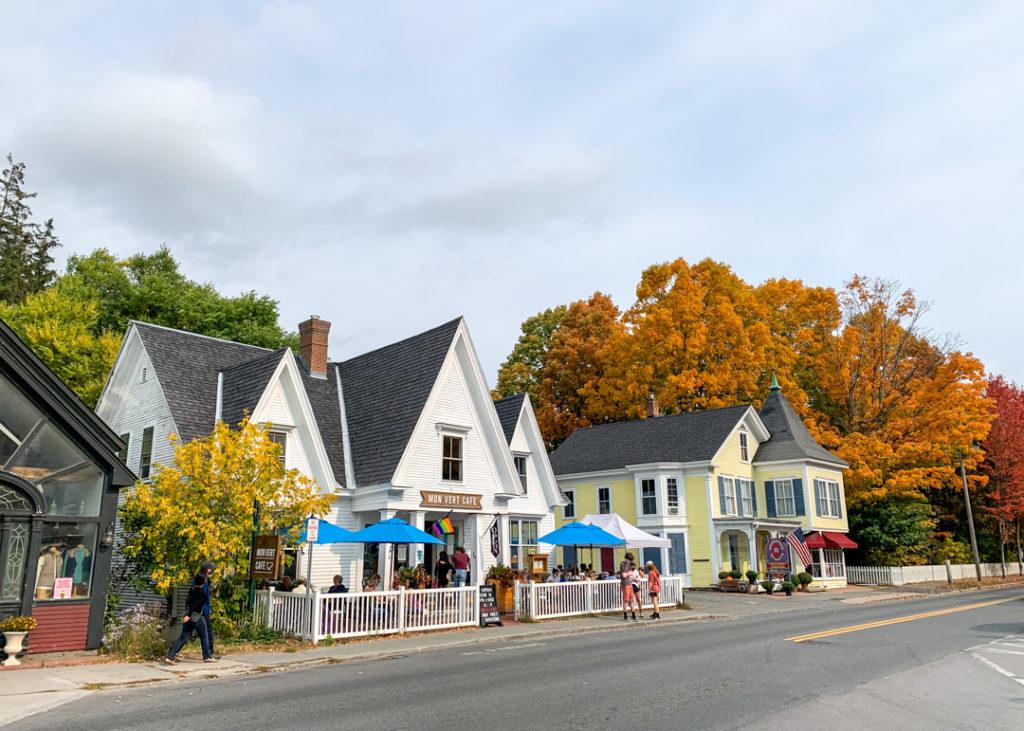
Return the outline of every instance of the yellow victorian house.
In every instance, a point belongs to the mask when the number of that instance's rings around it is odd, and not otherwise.
[[[749,405],[662,416],[653,397],[648,399],[647,418],[575,430],[549,457],[567,504],[555,511],[557,526],[590,514],[615,513],[642,530],[671,540],[671,548],[644,548],[636,558],[653,561],[663,573],[683,575],[685,586],[707,586],[716,582],[719,570],[766,571],[765,544],[770,537],[784,537],[800,526],[806,536],[814,563],[805,568],[792,551],[792,570],[807,570],[815,576],[815,583],[830,586],[845,585],[845,549],[857,547],[849,539],[842,471],[849,466],[816,442],[784,396],[773,375],[769,395],[759,412]],[[593,553],[594,570],[615,571],[624,550],[600,549]],[[590,563],[588,550],[561,549],[561,564]]]

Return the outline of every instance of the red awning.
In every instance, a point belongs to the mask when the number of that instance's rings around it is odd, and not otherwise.
[[[807,546],[812,549],[827,548],[856,549],[858,546],[843,533],[823,531],[809,533],[805,538]]]

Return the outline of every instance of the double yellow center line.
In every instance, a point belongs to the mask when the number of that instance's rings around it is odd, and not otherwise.
[[[837,635],[901,623],[952,613],[974,609],[1020,599],[1020,595],[996,600],[912,615],[874,622],[839,628],[787,638],[786,641],[801,642],[829,637]]]

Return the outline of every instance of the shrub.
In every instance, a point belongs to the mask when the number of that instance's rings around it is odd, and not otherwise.
[[[774,582],[770,580],[761,581],[761,585],[765,590],[766,592],[771,593],[773,590]]]
[[[795,586],[792,582],[787,581],[782,583],[782,587],[784,591],[788,592],[792,592]]]
[[[757,571],[749,570],[746,572],[746,576],[749,582],[754,583],[756,580],[758,575]]]
[[[728,576],[733,579],[738,580],[742,577],[742,573],[739,569],[735,569],[728,572]]]
[[[107,626],[103,644],[103,652],[116,656],[123,660],[138,659],[157,659],[165,655],[170,646],[164,635],[164,626],[159,605],[134,605],[114,618]]]
[[[725,570],[723,570],[718,573],[718,578],[720,581],[729,578],[730,574],[730,572]]]
[[[0,632],[28,632],[35,628],[37,624],[37,620],[29,616],[17,616],[15,617],[10,617],[0,620]]]
[[[798,583],[803,584],[811,584],[813,581],[813,577],[810,573],[804,572],[800,572],[797,576]]]

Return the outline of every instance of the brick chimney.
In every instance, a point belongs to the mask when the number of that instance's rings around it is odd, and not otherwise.
[[[646,402],[646,418],[654,418],[660,415],[659,405],[657,400],[652,392],[649,392]]]
[[[298,325],[300,341],[300,354],[308,365],[312,374],[326,378],[328,338],[331,323],[320,319],[314,315]]]

